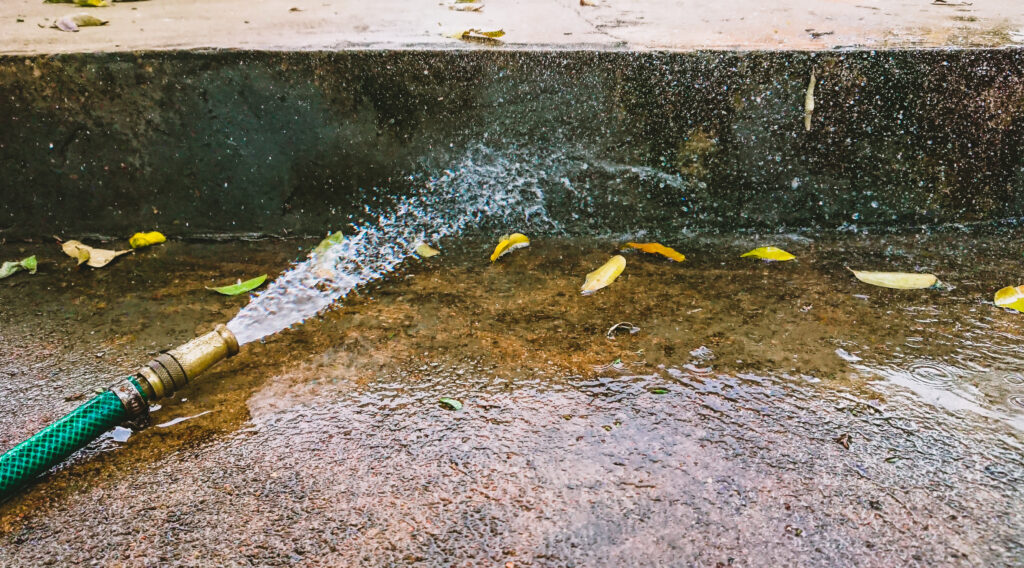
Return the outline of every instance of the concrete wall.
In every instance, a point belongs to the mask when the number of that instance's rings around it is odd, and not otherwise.
[[[971,222],[1022,216],[1024,206],[1024,50],[732,53],[350,51],[346,52],[166,52],[0,58],[0,237],[17,238],[91,234],[120,235],[156,227],[171,235],[318,234],[356,218],[366,205],[385,207],[396,196],[429,184],[430,177],[453,167],[474,168],[481,152],[510,164],[548,197],[549,210],[565,231],[769,229],[912,226],[923,223]],[[813,68],[817,83],[811,132],[804,131],[804,93]]]

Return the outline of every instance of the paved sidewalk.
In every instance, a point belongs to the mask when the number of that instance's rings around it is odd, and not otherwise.
[[[783,49],[979,47],[1024,46],[1024,6],[1017,0],[823,0],[721,0],[713,3],[696,0],[593,0],[595,6],[581,6],[579,0],[484,0],[478,13],[451,10],[453,0],[413,3],[401,0],[380,0],[374,3],[333,0],[158,0],[118,3],[106,8],[82,8],[67,4],[47,4],[39,0],[10,0],[0,5],[0,54],[21,54],[206,48],[292,50],[395,49],[420,48],[484,48],[446,36],[471,28],[505,31],[504,45],[515,48],[677,50],[712,49]],[[86,11],[111,23],[68,34],[49,27],[57,18]]]

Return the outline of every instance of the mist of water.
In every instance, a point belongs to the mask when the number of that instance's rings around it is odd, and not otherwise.
[[[252,299],[227,325],[241,344],[257,340],[299,323],[324,311],[357,287],[385,276],[412,255],[417,242],[437,243],[439,239],[460,233],[465,228],[486,221],[497,222],[514,230],[553,224],[547,213],[541,179],[555,158],[538,160],[499,154],[485,147],[477,147],[467,153],[463,159],[440,175],[423,181],[413,194],[384,211],[367,210],[366,222],[328,250],[295,265]]]

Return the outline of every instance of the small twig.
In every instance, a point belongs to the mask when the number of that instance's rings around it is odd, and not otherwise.
[[[621,322],[612,326],[606,333],[606,338],[611,340],[615,340],[615,333],[617,329],[621,327],[629,331],[630,335],[634,335],[640,331],[639,327],[629,322]]]

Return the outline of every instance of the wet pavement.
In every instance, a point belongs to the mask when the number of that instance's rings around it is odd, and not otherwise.
[[[570,0],[480,0],[471,12],[452,0],[411,4],[400,0],[380,0],[372,6],[338,0],[262,0],[259,11],[243,0],[181,0],[145,4],[121,3],[88,12],[110,24],[66,34],[50,26],[60,18],[83,10],[29,0],[10,0],[0,7],[0,54],[38,54],[183,49],[327,50],[364,49],[494,49],[495,43],[466,42],[450,37],[467,29],[505,30],[504,43],[514,48],[669,50],[722,49],[796,49],[980,47],[1004,47],[1024,44],[1024,13],[1016,0],[831,0],[823,3],[810,0],[727,0],[711,4],[694,0]]]
[[[717,566],[815,565],[820,566],[1015,566],[1024,558],[1024,387],[1023,316],[991,305],[993,291],[1020,280],[1020,230],[884,236],[687,238],[667,242],[689,257],[680,265],[655,256],[629,254],[624,276],[590,298],[577,294],[584,277],[616,251],[613,242],[536,237],[532,246],[489,264],[490,240],[443,240],[441,256],[415,261],[322,317],[252,345],[152,412],[155,425],[120,442],[108,435],[0,508],[0,564],[196,565]],[[316,242],[171,243],[129,254],[102,270],[76,270],[52,243],[0,245],[3,260],[38,254],[40,273],[0,280],[0,449],[8,448],[157,353],[231,318],[247,299],[221,297],[203,288],[267,272],[276,275]],[[846,269],[932,271],[952,289],[893,292],[854,280]],[[738,258],[740,252],[773,243],[798,255],[798,262],[769,264]],[[607,333],[618,322],[632,322],[640,331]],[[454,412],[437,403],[441,396],[464,402]]]

